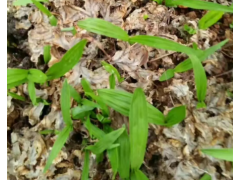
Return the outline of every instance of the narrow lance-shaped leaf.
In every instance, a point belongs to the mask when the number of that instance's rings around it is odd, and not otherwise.
[[[11,89],[12,88],[20,85],[28,81],[28,80],[26,77],[25,79],[15,82],[7,84],[7,90]]]
[[[42,12],[49,17],[52,15],[50,11],[39,2],[36,0],[32,0],[32,1],[37,8]]]
[[[89,172],[90,159],[90,155],[89,151],[86,150],[85,152],[84,159],[84,164],[82,173],[81,180],[89,180],[88,176]]]
[[[111,74],[109,77],[109,81],[110,87],[111,89],[115,89],[116,81],[115,83],[115,78],[114,74]]]
[[[41,71],[37,69],[29,69],[29,72],[27,77],[28,79],[29,80],[35,83],[45,83],[47,79],[47,76]]]
[[[201,151],[205,154],[211,156],[215,158],[224,160],[229,161],[231,161],[232,163],[233,159],[233,149],[228,149],[224,148],[222,149],[202,149]]]
[[[97,139],[100,139],[104,137],[105,135],[105,134],[102,130],[98,128],[94,125],[91,123],[89,116],[88,117],[87,119],[84,123],[84,125],[90,133],[90,134],[94,135]]]
[[[90,113],[94,108],[95,107],[84,105],[80,106],[79,106],[72,108],[72,118],[75,119],[83,119],[89,115]]]
[[[79,93],[77,92],[75,88],[70,85],[69,84],[70,93],[71,97],[79,104],[81,103],[81,97]]]
[[[130,140],[130,156],[131,168],[134,169],[139,169],[144,160],[144,157],[146,149],[148,134],[148,119],[147,103],[143,90],[140,88],[136,88],[134,92],[133,97],[131,103],[129,115],[129,122],[130,136],[129,134]]]
[[[202,50],[198,50],[197,49],[196,54],[200,61],[203,61],[212,54],[216,51],[220,49],[224,45],[229,41],[227,39],[223,41],[203,51]],[[187,59],[181,63],[176,66],[174,70],[174,72],[184,72],[193,68],[192,67],[191,59],[189,58]]]
[[[170,111],[167,116],[166,119],[166,126],[169,127],[170,127],[174,125],[179,123],[185,119],[186,115],[186,106],[178,106],[180,107],[176,107],[171,110]]]
[[[171,40],[154,36],[142,35],[137,35],[139,36],[130,37],[129,40],[130,43],[138,43],[143,45],[147,45],[147,46],[159,49],[168,50],[185,53],[187,54],[195,52],[194,51],[193,49],[186,46],[180,44]]]
[[[119,149],[118,147],[119,161],[118,170],[119,174],[122,179],[126,179],[129,178],[130,168],[130,146],[129,137],[127,131],[125,130],[117,140],[116,143],[120,144]]]
[[[7,92],[7,95],[11,96],[12,98],[17,99],[23,101],[25,101],[25,98],[24,97],[17,94],[11,92]]]
[[[132,93],[125,92],[125,91],[109,89],[99,89],[98,92],[99,96],[103,102],[118,112],[126,116],[129,116],[129,113],[130,105],[133,95]],[[151,123],[161,125],[165,125],[165,118],[163,114],[158,109],[151,105],[152,104],[147,103],[148,117],[148,122]]]
[[[57,139],[54,144],[52,148],[52,151],[51,151],[46,163],[44,170],[44,173],[48,170],[51,165],[53,160],[58,156],[58,154],[61,150],[68,138],[71,131],[72,131],[72,127],[68,126],[66,126],[58,135]]]
[[[108,134],[107,134],[98,141],[98,142],[91,146],[86,147],[86,149],[91,151],[95,154],[99,154],[103,152],[105,150],[111,147],[111,146],[123,132],[126,129],[124,128],[120,128],[120,129],[113,131]]]
[[[50,61],[51,57],[51,46],[50,45],[46,45],[45,47],[44,45],[44,51],[43,55],[45,64],[46,64]]]
[[[208,174],[204,174],[204,176],[199,180],[211,180],[212,179],[210,175]]]
[[[33,105],[34,105],[38,104],[36,102],[36,95],[34,82],[30,81],[28,81],[28,90],[29,96],[31,100]]]
[[[230,7],[219,4],[218,3],[208,2],[201,0],[172,0],[170,4],[168,5],[179,5],[184,6],[195,9],[206,10],[222,11],[225,12],[233,12],[233,7]]]
[[[110,161],[113,172],[113,177],[112,179],[114,180],[116,175],[118,171],[119,160],[118,151],[118,147],[112,149],[109,149],[107,152],[108,156]]]
[[[71,49],[66,52],[60,62],[57,63],[50,67],[46,73],[47,77],[48,75],[48,80],[50,80],[58,78],[62,76],[73,68],[79,61],[82,56],[83,51],[86,44],[86,40],[82,40],[71,48]]]
[[[63,84],[63,86],[61,90],[61,96],[60,101],[61,105],[61,109],[63,117],[63,119],[66,125],[72,125],[73,122],[72,121],[70,113],[71,104],[70,102],[71,98],[70,100],[70,94],[69,83],[68,85],[66,78]]]
[[[7,83],[8,85],[14,83],[20,82],[26,79],[28,75],[28,70],[22,69],[18,69],[14,68],[12,69],[7,69]]]
[[[83,88],[85,93],[87,93],[85,92],[93,93],[93,90],[92,90],[89,82],[84,78],[81,79],[81,84]]]
[[[49,21],[52,26],[57,26],[57,18],[55,16],[51,15],[49,18]]]
[[[204,29],[204,30],[213,25],[222,18],[222,17],[224,13],[225,12],[217,11],[210,11],[202,17],[199,22],[199,25],[200,29]]]
[[[189,54],[189,55],[191,59],[192,64],[194,73],[195,81],[197,91],[197,95],[198,101],[197,108],[202,108],[206,107],[205,103],[204,102],[206,94],[207,88],[207,79],[205,71],[201,63],[198,58],[194,55],[193,54]]]
[[[105,36],[114,38],[123,40],[124,41],[128,41],[128,37],[129,39],[127,32],[124,31],[124,30],[117,26],[107,21],[101,19],[95,18],[88,18],[84,20],[78,22],[78,26],[83,29],[85,29],[88,31],[102,35],[106,35]]]

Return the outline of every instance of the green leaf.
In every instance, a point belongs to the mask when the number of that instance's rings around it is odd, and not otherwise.
[[[112,179],[114,180],[116,175],[118,171],[119,159],[118,152],[118,148],[116,147],[117,148],[109,149],[107,152],[107,154],[110,161],[113,173],[113,177]]]
[[[73,122],[72,121],[70,112],[71,104],[70,94],[69,83],[68,85],[66,78],[63,84],[63,86],[61,90],[61,99],[60,97],[61,108],[63,119],[66,125],[72,125]]]
[[[36,0],[32,0],[32,1],[37,8],[43,13],[49,17],[52,16],[51,12],[44,6],[39,2]]]
[[[81,84],[83,88],[85,93],[87,93],[85,92],[93,93],[93,90],[92,90],[89,82],[84,78],[81,79]]]
[[[82,99],[82,103],[81,101],[82,105],[83,105],[92,107],[93,109],[96,108],[100,108],[100,106],[96,103],[87,99]]]
[[[179,123],[185,119],[186,115],[186,106],[178,106],[180,107],[176,107],[171,110],[168,114],[166,118],[166,126],[169,127],[173,126],[174,125]]]
[[[70,85],[69,84],[70,93],[71,97],[79,104],[81,103],[81,97],[79,93],[77,92],[75,88]]]
[[[29,69],[29,72],[27,78],[28,80],[33,82],[36,83],[41,83],[41,84],[46,82],[47,78],[47,76],[41,71],[37,69]]]
[[[70,27],[66,28],[62,28],[61,31],[64,32],[69,32],[69,31],[73,33],[71,34],[75,35],[77,32],[75,28],[76,27]]]
[[[146,14],[144,14],[143,19],[146,20],[150,17]]]
[[[90,156],[89,151],[85,151],[84,160],[84,164],[82,173],[81,180],[89,180],[88,176],[89,172],[90,158]]]
[[[202,51],[203,50],[198,50],[197,49],[196,54],[200,61],[203,61],[212,54],[216,51],[220,49],[224,45],[229,41],[227,40],[225,40],[211,47],[206,50]],[[181,63],[176,66],[174,70],[176,72],[184,72],[188,70],[192,69],[192,64],[190,58],[187,59]]]
[[[143,45],[147,45],[147,46],[159,49],[168,50],[190,54],[195,53],[195,50],[186,46],[180,44],[171,40],[166,39],[155,36],[141,35],[137,35],[139,36],[130,37],[129,40],[130,43],[138,43]]]
[[[28,90],[29,96],[32,102],[32,103],[34,106],[37,105],[36,99],[36,95],[34,82],[30,81],[28,81]]]
[[[117,140],[116,143],[120,144],[119,149],[118,147],[119,161],[118,170],[119,174],[122,179],[126,179],[129,178],[130,166],[130,146],[129,137],[127,131],[125,130],[120,136]]]
[[[99,153],[101,154],[97,154],[96,157],[96,162],[99,163],[103,161],[104,157],[104,153]]]
[[[49,105],[52,104],[47,101],[47,100],[40,98],[36,98],[37,105],[39,103],[43,103],[45,105]]]
[[[161,83],[163,81],[165,81],[172,78],[173,76],[174,78],[174,69],[168,69],[168,70],[164,72],[160,78]]]
[[[113,145],[113,144],[117,139],[123,132],[126,129],[124,128],[120,128],[120,129],[113,131],[108,134],[107,134],[101,138],[98,142],[91,146],[86,147],[86,149],[91,151],[95,154],[99,154]]]
[[[228,149],[224,148],[222,149],[202,149],[201,151],[205,154],[213,157],[219,159],[233,162],[233,149]]]
[[[204,176],[199,180],[211,180],[212,179],[210,175],[208,174],[204,174]]]
[[[20,85],[28,81],[26,80],[28,79],[22,79],[24,80],[18,81],[13,83],[7,84],[7,90],[11,89],[12,88]]]
[[[15,1],[14,1],[13,5],[16,6],[27,6],[25,5],[30,4],[33,2],[30,0],[17,0]],[[43,2],[48,2],[48,0],[38,0],[36,1]]]
[[[137,169],[135,170],[134,171],[135,175],[137,180],[149,180],[143,172],[138,169]]]
[[[196,87],[197,91],[197,95],[198,101],[197,108],[202,108],[206,107],[205,103],[204,102],[206,94],[207,88],[207,79],[205,71],[201,63],[198,58],[194,55],[189,55],[192,63],[194,74]]]
[[[107,106],[102,99],[98,96],[97,96],[93,93],[87,93],[89,92],[85,93],[86,95],[91,97],[92,99],[97,100],[95,101],[99,104],[101,111],[102,109],[102,114],[106,117],[108,117],[110,112],[109,111],[108,107]]]
[[[125,91],[109,89],[99,89],[98,92],[99,96],[103,102],[112,108],[116,111],[126,116],[129,116],[130,104],[133,96],[134,95]],[[147,103],[148,117],[148,122],[151,123],[159,125],[165,125],[164,116],[158,109],[151,105],[152,104]]]
[[[202,17],[199,22],[199,25],[200,29],[204,29],[204,30],[208,28],[213,25],[221,19],[224,13],[225,12],[217,11],[210,11]]]
[[[130,154],[131,168],[133,169],[139,169],[144,160],[144,156],[145,154],[148,136],[148,118],[147,103],[143,90],[140,88],[136,88],[134,92],[130,107],[129,118],[129,122],[130,136],[129,134],[130,140]]]
[[[195,9],[206,10],[222,11],[225,12],[233,12],[233,7],[230,7],[222,5],[216,3],[208,2],[201,0],[172,0],[171,3],[171,5],[176,5],[180,6],[178,5],[184,6]]]
[[[79,106],[72,108],[72,115],[73,119],[84,119],[90,112],[91,111],[95,108],[94,107],[85,105],[81,106]]]
[[[116,81],[115,83],[115,78],[114,74],[111,74],[109,77],[109,81],[110,87],[111,89],[115,89]]]
[[[49,21],[52,26],[57,26],[57,22],[58,22],[56,17],[52,15],[50,16],[49,17]]]
[[[79,61],[82,56],[83,51],[87,41],[86,40],[82,40],[71,48],[71,49],[66,52],[60,62],[57,63],[50,67],[46,73],[47,77],[48,75],[48,80],[50,80],[58,78],[62,76],[73,68]]]
[[[197,31],[191,27],[186,24],[184,26],[184,30],[190,34],[192,35],[197,33]]]
[[[101,19],[95,18],[88,18],[84,20],[78,22],[78,26],[83,29],[85,29],[88,31],[98,34],[113,38],[122,40],[124,41],[128,41],[129,38],[128,34],[124,30],[117,26],[107,21]]]
[[[61,150],[67,140],[69,136],[71,131],[72,131],[72,127],[70,126],[66,126],[58,135],[57,139],[54,144],[52,148],[52,150],[47,160],[46,164],[44,168],[44,173],[48,170],[51,165],[53,160],[58,156],[58,154]]]
[[[121,78],[121,77],[118,71],[115,67],[110,64],[106,63],[105,61],[101,61],[101,63],[105,69],[105,70],[111,74],[114,74],[117,78],[119,83],[123,82],[124,80],[124,78]]]
[[[28,75],[28,70],[21,69],[17,69],[13,68],[14,69],[7,69],[7,85],[10,85],[11,84],[25,81]]]
[[[51,46],[50,45],[46,45],[45,47],[44,45],[44,50],[43,55],[45,64],[46,64],[50,61],[51,57]]]
[[[84,125],[88,131],[89,131],[91,135],[93,135],[98,139],[100,139],[105,136],[105,133],[100,129],[91,123],[89,116],[88,117],[87,119],[84,123]]]
[[[23,101],[25,101],[25,98],[24,97],[17,94],[11,92],[7,92],[7,95],[11,96],[12,98],[17,99]]]

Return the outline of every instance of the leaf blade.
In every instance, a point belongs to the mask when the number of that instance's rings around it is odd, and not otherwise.
[[[69,84],[68,85],[66,78],[63,84],[63,86],[61,90],[61,95],[60,100],[61,108],[63,119],[66,125],[72,125],[73,122],[72,121],[70,111],[71,105],[70,101],[71,101],[70,97],[70,93]]]
[[[173,126],[174,125],[179,123],[185,119],[186,115],[186,106],[178,106],[180,107],[176,107],[172,109],[171,109],[166,118],[166,126],[169,127]]]
[[[84,164],[82,173],[81,180],[88,180],[89,169],[90,161],[89,155],[90,157],[89,151],[85,151],[84,160]]]
[[[109,37],[110,37],[123,40],[124,41],[128,41],[128,37],[129,39],[127,32],[124,31],[124,30],[117,26],[107,21],[101,19],[95,18],[88,18],[84,20],[78,22],[78,26],[83,29],[85,29],[88,31],[99,34]]]
[[[18,82],[22,81],[26,79],[28,75],[28,70],[22,69],[12,68],[14,69],[7,69],[7,85]]]
[[[46,73],[47,77],[48,75],[48,80],[50,80],[58,78],[62,76],[74,67],[79,61],[82,56],[83,50],[85,46],[87,41],[85,40],[83,40],[81,41],[75,45],[69,50],[64,55],[60,62],[57,63],[50,67]]]
[[[61,150],[68,138],[71,131],[72,131],[72,127],[68,126],[66,126],[58,135],[57,139],[54,144],[52,148],[52,151],[51,151],[46,163],[45,167],[44,168],[44,173],[50,168],[52,161],[56,158],[58,154]]]
[[[47,78],[47,76],[41,71],[37,69],[29,69],[29,72],[27,77],[28,79],[29,80],[35,83],[41,83],[41,84],[46,82]]]
[[[163,81],[165,81],[173,77],[174,77],[174,69],[169,69],[163,73],[159,80],[162,82]]]
[[[45,47],[44,45],[44,54],[43,52],[44,60],[45,64],[46,64],[50,61],[51,57],[51,46],[50,45],[46,45]]]
[[[134,92],[133,97],[131,103],[129,115],[129,122],[130,136],[129,134],[130,142],[130,156],[131,168],[134,169],[139,169],[144,160],[144,157],[146,149],[148,134],[148,124],[147,117],[148,119],[147,110],[147,103],[142,89],[140,88],[136,88]]]
[[[221,149],[202,149],[201,151],[205,154],[211,156],[215,158],[224,160],[233,162],[233,149],[228,149],[225,148]]]
[[[200,29],[203,29],[204,30],[215,24],[215,23],[221,19],[224,14],[224,12],[218,11],[210,11],[202,17],[199,21],[199,25]]]
[[[76,89],[69,84],[70,94],[73,99],[79,104],[80,104],[82,99],[81,98],[80,94],[76,91]]]
[[[33,105],[35,106],[37,104],[36,99],[36,95],[34,82],[30,81],[28,81],[28,90],[29,96],[31,100]]]

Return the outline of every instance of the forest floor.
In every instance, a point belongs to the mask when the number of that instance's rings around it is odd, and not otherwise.
[[[198,21],[207,11],[185,8],[169,8],[152,1],[122,0],[50,0],[48,8],[58,17],[58,25],[54,27],[48,24],[48,18],[44,15],[33,5],[13,7],[12,0],[8,0],[8,55],[7,64],[8,68],[36,68],[45,71],[55,63],[60,61],[62,56],[74,45],[84,37],[89,41],[86,47],[81,61],[69,72],[65,76],[69,83],[80,93],[84,93],[80,83],[81,78],[85,78],[90,82],[92,89],[109,88],[109,75],[99,62],[103,60],[108,61],[117,68],[121,75],[125,80],[115,88],[133,92],[136,87],[142,87],[148,101],[166,115],[174,107],[180,105],[187,105],[187,116],[184,121],[170,128],[150,124],[147,148],[144,161],[141,169],[150,180],[199,180],[204,173],[209,173],[215,180],[232,180],[232,163],[212,158],[201,153],[198,149],[207,148],[231,148],[233,144],[233,77],[232,73],[233,65],[233,30],[230,26],[233,21],[233,15],[226,13],[220,21],[207,30],[198,30]],[[15,92],[27,98],[25,102],[13,99],[9,95],[7,100],[8,168],[8,179],[13,180],[38,179],[71,180],[80,179],[83,165],[83,143],[90,138],[89,133],[80,121],[74,121],[74,130],[58,157],[54,161],[49,171],[44,175],[42,171],[52,146],[57,136],[53,135],[40,135],[40,131],[47,129],[61,130],[63,126],[63,120],[60,107],[60,93],[64,77],[50,81],[49,87],[45,85],[37,86],[36,95],[46,100],[51,104],[40,103],[34,107],[29,99],[26,83],[14,89]],[[129,35],[138,35],[143,34],[163,37],[190,46],[195,42],[200,49],[206,49],[226,39],[230,39],[228,43],[220,50],[211,55],[203,64],[207,75],[208,83],[206,100],[207,108],[199,110],[195,108],[197,101],[193,70],[177,74],[168,81],[160,82],[159,78],[164,71],[174,67],[187,58],[185,54],[170,51],[155,49],[137,44],[131,45],[125,42],[88,32],[79,28],[77,22],[88,17],[97,17],[109,21],[127,31]],[[89,177],[93,180],[110,180],[112,173],[111,167],[106,157],[97,165],[94,155],[91,155]],[[128,122],[128,118],[112,110],[110,118],[114,119],[111,125],[114,130]],[[44,64],[43,57],[43,47],[48,44],[52,45],[51,54],[51,59],[48,64]],[[68,32],[61,32],[61,28],[75,26],[78,32],[75,36]],[[198,31],[192,35],[184,30],[185,23]],[[224,0],[217,2],[229,6],[229,1]],[[73,102],[72,107],[77,106]],[[145,14],[148,18],[144,19]],[[116,179],[120,179],[117,175]]]

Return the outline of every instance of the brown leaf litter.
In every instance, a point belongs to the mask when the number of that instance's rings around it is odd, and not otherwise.
[[[232,16],[227,14],[221,19],[222,24],[215,25],[207,30],[199,30],[197,24],[203,13],[187,9],[178,9],[168,8],[162,5],[158,5],[154,2],[137,1],[93,0],[50,0],[49,6],[58,19],[58,26],[54,27],[50,26],[48,18],[32,5],[16,8],[9,5],[9,12],[13,13],[16,22],[15,27],[15,32],[28,31],[27,41],[17,46],[28,54],[34,66],[45,71],[49,67],[60,61],[63,55],[74,45],[84,38],[89,40],[81,60],[70,72],[64,74],[70,84],[75,87],[78,92],[82,94],[83,90],[80,84],[81,78],[86,78],[90,83],[93,89],[109,88],[108,79],[109,75],[101,65],[102,60],[107,61],[118,69],[125,81],[117,85],[116,89],[122,89],[133,92],[136,87],[142,87],[149,102],[166,114],[174,107],[182,104],[187,106],[187,118],[181,123],[176,125],[171,128],[167,128],[151,124],[149,128],[148,144],[144,163],[141,168],[150,180],[198,180],[204,173],[208,173],[216,180],[232,180],[232,169],[230,163],[206,156],[199,151],[203,148],[231,148],[233,137],[233,103],[227,92],[233,92],[232,73],[232,30],[228,27],[232,20]],[[43,85],[37,86],[36,95],[52,103],[48,106],[41,103],[34,107],[30,103],[26,84],[12,90],[28,99],[27,102],[20,102],[8,96],[7,106],[8,118],[8,179],[34,179],[43,180],[47,179],[68,180],[80,179],[82,173],[84,154],[83,150],[85,141],[93,142],[81,121],[74,121],[74,130],[71,134],[69,139],[49,170],[44,176],[42,172],[47,158],[56,139],[57,135],[42,135],[38,132],[45,130],[62,130],[64,125],[60,107],[60,97],[63,78],[50,81],[49,86]],[[199,48],[206,49],[226,38],[230,38],[230,42],[219,51],[210,56],[204,63],[204,67],[207,73],[208,81],[208,87],[206,99],[207,108],[202,110],[196,110],[197,99],[193,72],[178,73],[170,80],[163,82],[159,82],[159,77],[166,70],[174,67],[187,58],[185,54],[151,48],[137,44],[130,45],[127,43],[95,34],[77,27],[77,22],[88,17],[100,17],[124,29],[131,35],[145,34],[163,37],[190,46],[196,42]],[[112,174],[111,167],[106,157],[100,164],[96,164],[96,156],[91,153],[89,178],[95,180],[109,180]],[[112,127],[115,129],[128,124],[128,119],[115,111],[111,110]],[[41,64],[44,45],[51,45],[51,59],[47,65]],[[185,23],[198,30],[196,35],[190,35],[182,30]],[[13,63],[13,55],[9,54],[8,66],[28,68],[25,63]],[[62,28],[75,26],[78,32],[75,36],[68,32],[61,32]],[[227,0],[221,0],[221,4],[229,4]],[[143,15],[148,15],[148,19],[144,20]],[[72,107],[77,105],[72,101]],[[27,57],[27,62],[31,63]]]

